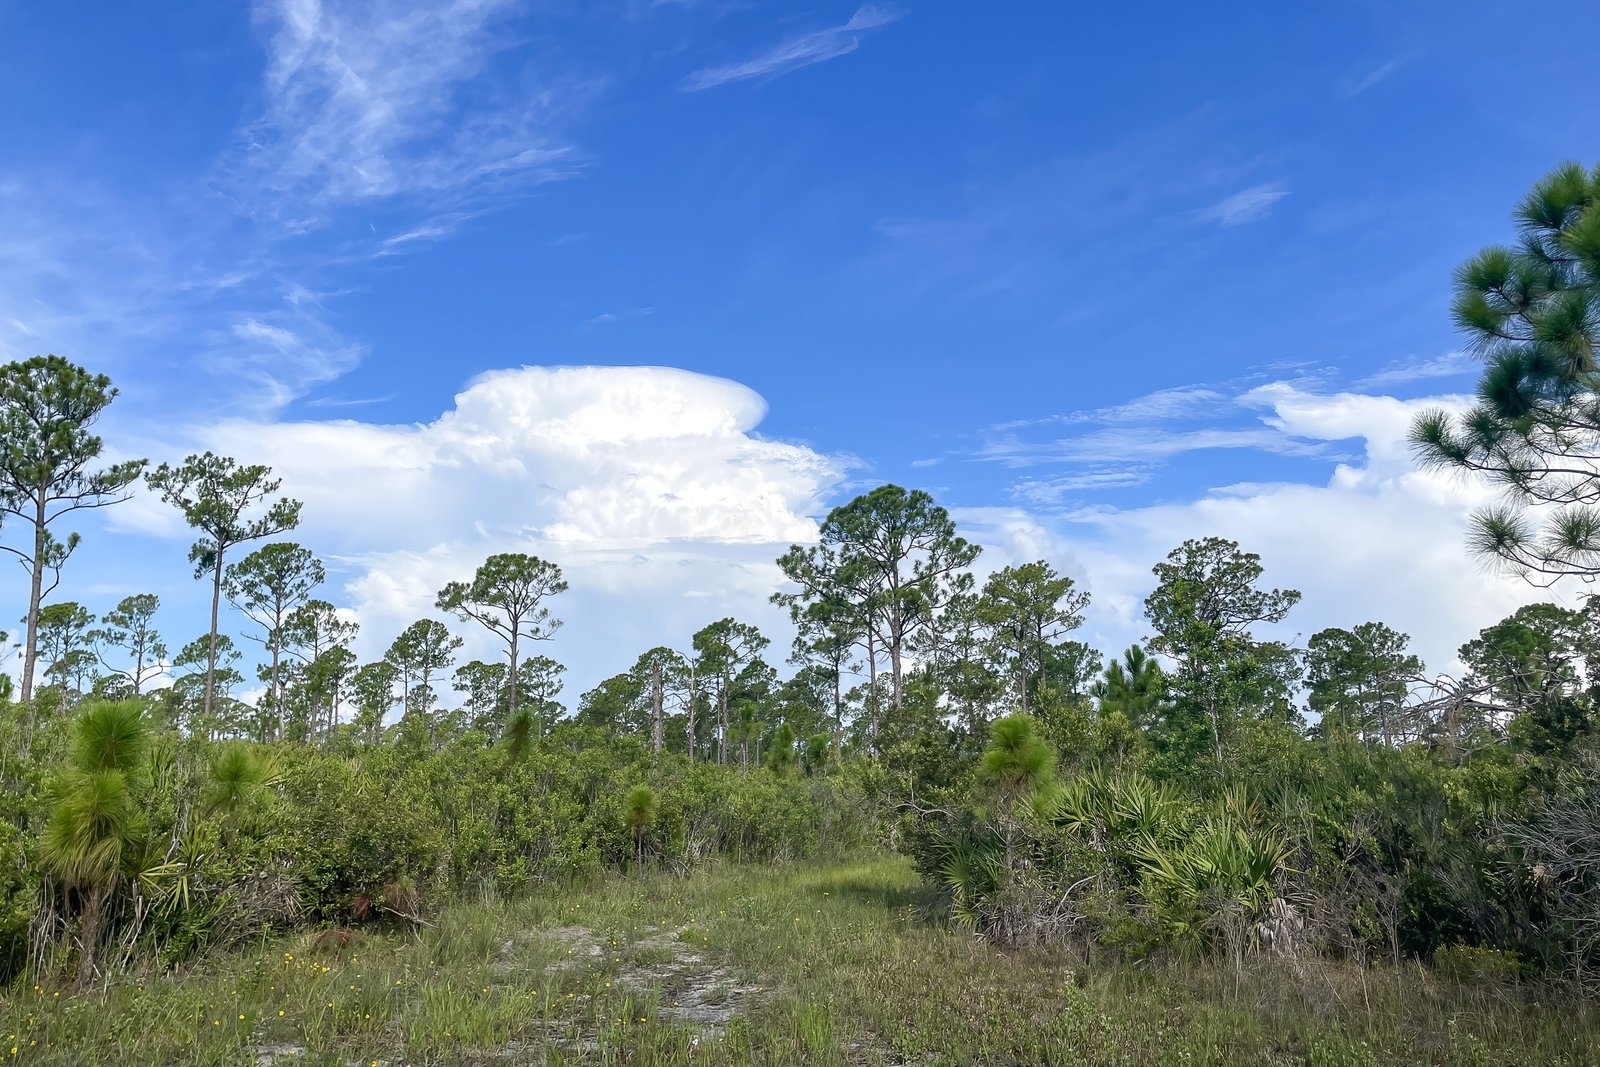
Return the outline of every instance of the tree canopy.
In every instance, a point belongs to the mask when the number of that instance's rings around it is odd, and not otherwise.
[[[1436,409],[1418,416],[1410,432],[1417,455],[1426,466],[1483,475],[1503,493],[1503,503],[1478,512],[1470,539],[1474,551],[1521,573],[1546,579],[1600,573],[1600,376],[1595,350],[1600,324],[1600,166],[1591,171],[1569,162],[1540,180],[1513,212],[1519,238],[1515,246],[1487,246],[1456,272],[1453,314],[1470,350],[1485,362],[1475,405],[1459,415]]]

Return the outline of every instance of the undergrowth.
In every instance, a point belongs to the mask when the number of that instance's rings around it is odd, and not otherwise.
[[[507,903],[493,899],[457,904],[418,929],[310,934],[204,958],[183,973],[126,975],[83,995],[69,995],[66,975],[17,984],[0,997],[0,1058],[25,1064],[487,1064],[491,1063],[718,1064],[1307,1064],[1331,1067],[1389,1064],[1587,1064],[1600,1040],[1594,1008],[1551,989],[1504,980],[1453,984],[1420,967],[1362,968],[1324,962],[1133,968],[1087,961],[1064,950],[998,951],[958,929],[925,919],[916,875],[901,858],[874,858],[828,866],[717,866],[685,878],[662,874],[602,880]]]

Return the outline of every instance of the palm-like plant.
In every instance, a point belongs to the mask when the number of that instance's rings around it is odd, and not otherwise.
[[[203,788],[202,805],[209,814],[238,815],[254,810],[270,796],[270,789],[282,780],[282,773],[275,759],[269,754],[257,754],[246,742],[234,741],[223,746],[214,756],[210,765],[210,774]]]
[[[830,736],[824,733],[817,733],[810,736],[806,742],[804,758],[804,770],[807,775],[813,775],[822,771],[827,765],[832,742]]]
[[[940,841],[940,850],[944,855],[939,872],[951,899],[951,916],[958,924],[976,929],[982,925],[984,916],[983,906],[1003,885],[1006,872],[995,848],[968,837]]]
[[[1098,767],[1092,769],[1047,794],[1047,804],[1039,811],[1042,817],[1086,840],[1095,848],[1104,851],[1117,845],[1149,838],[1164,839],[1170,832],[1182,807],[1177,793],[1169,783],[1157,783],[1136,772],[1112,777]]]
[[[112,897],[132,868],[138,867],[149,826],[136,791],[144,770],[149,733],[142,706],[136,702],[100,702],[86,706],[75,723],[71,763],[57,775],[51,786],[52,810],[41,840],[41,860],[66,891],[76,892],[82,913],[81,940],[78,979],[80,987],[92,980],[97,965],[99,940]]]
[[[1099,702],[1101,716],[1121,715],[1131,726],[1148,729],[1159,718],[1161,705],[1165,695],[1166,680],[1158,662],[1152,658],[1137,644],[1125,650],[1121,660],[1113,660],[1107,667],[1102,677],[1091,686],[1090,692]]]
[[[533,711],[527,708],[522,708],[513,715],[507,724],[504,736],[504,743],[508,754],[513,761],[520,762],[529,751],[536,731],[536,724]]]
[[[1176,790],[1168,783],[1157,783],[1137,773],[1110,775],[1098,767],[1091,770],[1041,795],[1036,814],[1043,821],[1055,825],[1100,854],[1106,865],[1102,872],[1113,875],[1121,885],[1135,883],[1142,873],[1144,853],[1152,846],[1168,847],[1181,836],[1184,828],[1184,805]]]
[[[766,760],[768,767],[781,775],[794,765],[797,759],[795,735],[791,726],[786,722],[781,724],[775,732],[767,753]]]
[[[1055,755],[1051,747],[1038,736],[1035,720],[1030,715],[1014,714],[997,720],[990,726],[990,739],[980,764],[981,773],[999,794],[1011,797],[1021,797],[1049,780],[1054,768]]]
[[[1159,912],[1169,931],[1180,943],[1192,944],[1230,914],[1240,914],[1252,921],[1262,916],[1276,895],[1276,885],[1291,852],[1281,837],[1249,828],[1232,815],[1225,813],[1208,818],[1178,843],[1160,844],[1152,839],[1147,841],[1140,857]]]
[[[658,801],[655,792],[646,785],[641,784],[630,790],[626,797],[624,806],[626,823],[633,835],[635,857],[638,869],[643,870],[645,858],[645,835],[654,822],[658,813]]]
[[[1002,818],[1006,869],[1012,872],[1017,809],[1023,800],[1049,783],[1053,776],[1055,757],[1053,749],[1038,736],[1035,720],[1026,714],[1014,714],[997,720],[990,726],[990,740],[980,762],[980,775],[993,789]]]
[[[1175,827],[1183,805],[1177,791],[1170,782],[1155,782],[1137,773],[1120,778],[1116,786],[1114,808],[1116,830],[1145,838],[1167,836]]]

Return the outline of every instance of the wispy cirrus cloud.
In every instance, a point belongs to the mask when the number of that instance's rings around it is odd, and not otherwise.
[[[1125,297],[1125,271],[1180,275],[1203,270],[1216,256],[1215,242],[1194,241],[1195,204],[1236,191],[1257,173],[1259,162],[1241,158],[1228,147],[1237,136],[1213,108],[1200,107],[1155,126],[1124,131],[1112,143],[1084,143],[1024,167],[974,168],[959,182],[960,194],[942,210],[882,216],[876,223],[877,240],[839,279],[853,291],[870,286],[886,299],[907,302],[929,300],[974,302],[992,307],[997,301],[1015,302],[1019,311],[1083,329]],[[1066,289],[1076,294],[1070,302],[1060,299]],[[1117,329],[1110,321],[1094,328]]]
[[[1264,219],[1278,202],[1290,194],[1279,182],[1255,185],[1239,191],[1196,213],[1195,221],[1205,223],[1215,223],[1224,227],[1231,227]]]
[[[655,308],[648,306],[639,306],[616,312],[605,312],[591,317],[583,321],[582,326],[588,328],[602,326],[633,318],[647,317],[654,314]]]
[[[1440,356],[1402,361],[1360,380],[1357,385],[1362,388],[1379,388],[1438,378],[1453,377],[1472,373],[1479,365],[1478,360],[1467,352],[1451,352]]]
[[[1378,85],[1404,66],[1405,62],[1404,58],[1394,58],[1375,68],[1353,73],[1342,80],[1337,87],[1340,99],[1347,100],[1366,92]]]
[[[1179,386],[1156,390],[1118,404],[992,426],[981,433],[981,443],[965,457],[1018,470],[1065,468],[1059,473],[1032,473],[1009,484],[1008,495],[1018,503],[1056,511],[1079,508],[1086,497],[1102,492],[1151,485],[1172,462],[1192,453],[1253,453],[1294,458],[1340,459],[1334,445],[1337,435],[1302,433],[1297,423],[1283,417],[1305,383],[1278,379],[1251,388],[1247,381]]]
[[[328,397],[320,397],[312,399],[306,402],[305,406],[309,408],[326,409],[337,409],[370,406],[385,403],[393,399],[394,393],[378,396],[341,399]]]
[[[145,408],[162,420],[186,402],[209,411],[261,411],[279,408],[351,370],[367,351],[364,345],[337,329],[328,302],[348,290],[325,287],[317,255],[240,228],[227,206],[201,197],[144,197],[101,190],[80,180],[61,177],[28,185],[15,201],[0,196],[0,291],[0,358],[16,358],[51,350],[110,374],[124,390],[119,412],[125,415]],[[170,378],[184,382],[181,391],[161,387]]]
[[[991,429],[1001,431],[1048,424],[1093,423],[1124,424],[1167,420],[1191,416],[1227,400],[1227,396],[1212,386],[1202,385],[1187,385],[1156,390],[1120,404],[1031,420],[1021,420],[999,424]]]
[[[1387,463],[1409,464],[1408,440],[1375,433],[1351,412],[1385,412],[1384,425],[1405,425],[1399,413],[1415,403],[1384,394],[1386,386],[1471,374],[1474,362],[1469,354],[1453,352],[1427,359],[1412,358],[1345,385],[1337,371],[1296,360],[1280,360],[1227,381],[1162,388],[1116,404],[996,424],[979,431],[977,446],[951,455],[1031,473],[1012,482],[1006,492],[1015,502],[1060,513],[1082,509],[1084,501],[1103,491],[1152,485],[1179,459],[1194,453],[1213,453],[1207,463],[1216,472],[1232,469],[1221,454],[1270,456],[1335,464],[1351,463],[1355,439],[1365,437],[1369,451],[1380,448]]]
[[[1132,426],[1110,427],[1075,436],[1046,441],[1029,441],[1012,436],[990,440],[978,452],[976,458],[995,461],[1018,467],[1050,463],[1103,463],[1107,455],[1146,464],[1198,451],[1243,449],[1288,456],[1313,456],[1326,451],[1320,443],[1298,440],[1270,427],[1205,427],[1170,430]],[[1093,487],[1087,482],[1078,488]]]
[[[903,16],[902,11],[883,5],[869,4],[861,7],[845,23],[792,38],[753,58],[732,64],[704,68],[687,75],[682,84],[682,89],[689,92],[700,91],[736,81],[777,76],[845,55],[856,50],[864,33],[893,23]]]
[[[448,0],[442,3],[383,0],[360,4],[330,0],[258,0],[255,16],[266,32],[265,112],[245,129],[229,185],[249,207],[262,191],[276,200],[265,207],[292,227],[307,228],[317,221],[315,210],[335,204],[412,194],[437,197],[500,181],[549,179],[571,173],[577,152],[552,132],[555,98],[548,90],[494,100],[480,81],[494,59],[518,39],[504,27],[519,8],[513,0]]]
[[[1150,466],[1129,465],[1125,466],[1107,466],[1052,478],[1023,478],[1010,487],[1009,494],[1014,500],[1038,506],[1053,507],[1066,502],[1077,494],[1087,491],[1137,487],[1149,484],[1153,476],[1153,470]]]
[[[475,216],[473,212],[449,212],[410,227],[379,242],[375,254],[380,257],[403,254],[424,245],[442,240],[455,234],[462,223]]]
[[[356,366],[367,351],[360,339],[340,332],[332,302],[362,285],[356,270],[449,238],[473,219],[523,194],[531,183],[571,174],[580,156],[562,132],[596,83],[533,78],[531,40],[516,21],[526,0],[254,0],[264,64],[254,112],[218,152],[156,187],[113,185],[80,173],[0,174],[0,356],[31,355],[36,348],[78,357],[126,382],[123,413],[140,407],[139,382],[182,374],[188,401],[205,410],[260,413],[306,399]],[[151,409],[170,408],[174,400],[151,392]]]
[[[258,385],[262,404],[269,408],[281,407],[318,385],[326,384],[353,369],[368,351],[366,346],[343,337],[313,315],[299,315],[293,328],[248,316],[230,326],[228,343],[218,352],[216,369]]]

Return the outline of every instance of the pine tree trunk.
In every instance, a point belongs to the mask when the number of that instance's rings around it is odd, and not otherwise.
[[[42,595],[42,587],[46,542],[45,509],[45,493],[42,488],[36,500],[34,550],[31,565],[29,606],[26,623],[25,651],[21,689],[21,699],[23,703],[29,702],[33,694],[33,685],[38,655],[38,626]]]
[[[729,683],[727,677],[723,675],[721,679],[719,699],[718,759],[719,764],[726,765],[727,761],[728,703],[728,693]]]
[[[659,757],[663,746],[663,700],[660,658],[656,657],[652,663],[652,704],[653,726],[652,735],[653,753]]]
[[[213,578],[214,584],[211,608],[206,674],[205,679],[203,707],[209,730],[211,724],[214,701],[215,668],[217,657],[219,615],[223,569],[221,544],[216,545],[216,555]]]
[[[428,729],[429,744],[432,751],[437,751],[439,747],[437,736],[436,717],[433,707],[429,706],[422,709]],[[431,694],[430,684],[431,680],[430,672],[424,670],[420,678],[420,687],[424,693]]]
[[[331,742],[338,724],[342,694],[340,681],[334,680],[330,696],[330,703],[328,715],[328,736]]]
[[[836,733],[842,736],[843,729],[842,722],[842,664],[836,664],[833,674],[834,700],[834,715],[836,727]]]
[[[412,708],[410,702],[410,689],[411,689],[409,672],[402,673],[402,721],[408,716],[412,714]]]
[[[902,708],[903,699],[902,652],[899,637],[890,647],[891,668],[892,672],[893,708],[898,711]]]
[[[688,759],[691,765],[695,762],[696,752],[696,733],[698,690],[698,679],[696,665],[691,661],[686,727],[686,738]]]
[[[86,898],[84,916],[81,931],[83,945],[79,961],[76,986],[79,990],[86,989],[93,982],[98,960],[98,943],[110,887],[110,883],[103,883],[96,886]]]
[[[518,711],[519,687],[518,683],[519,657],[519,637],[520,621],[514,619],[512,629],[509,648],[509,695],[506,722],[508,726],[516,717]]]
[[[280,616],[273,638],[271,669],[271,688],[277,720],[277,741],[283,742],[286,731],[286,723],[280,676],[281,655],[279,646],[280,642],[277,635],[281,633],[282,624]]]
[[[869,748],[875,749],[878,724],[877,706],[878,702],[877,677],[877,656],[875,635],[869,625],[867,633],[869,674],[869,685],[867,705],[868,723],[868,738]]]
[[[1215,757],[1217,761],[1219,775],[1223,773],[1224,768],[1222,743],[1220,737],[1220,722],[1218,713],[1213,705],[1209,711],[1213,729]]]

